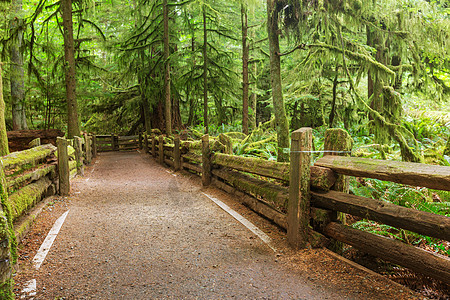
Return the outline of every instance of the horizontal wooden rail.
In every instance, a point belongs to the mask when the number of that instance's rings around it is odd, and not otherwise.
[[[231,170],[223,169],[213,169],[212,174],[228,182],[232,186],[243,192],[245,192],[255,197],[260,196],[283,212],[286,213],[288,198],[289,200],[288,188],[284,187],[265,181],[260,180],[241,173],[241,172]]]
[[[41,178],[44,177],[50,173],[55,173],[56,169],[56,165],[44,165],[31,172],[24,174],[22,174],[19,176],[11,178],[11,177],[7,178],[8,193],[11,193],[12,190],[23,186],[31,182],[36,181]]]
[[[450,191],[450,167],[445,166],[429,165],[416,163],[381,160],[351,157],[333,156],[325,156],[317,161],[315,165],[329,168],[340,174],[359,177],[373,178],[388,181],[416,186],[425,187],[433,189]]]
[[[118,140],[121,141],[136,140],[136,142],[139,138],[139,136],[138,135],[134,135],[132,136],[118,136]]]
[[[289,182],[290,167],[289,163],[281,163],[257,158],[243,157],[219,153],[215,153],[211,158],[212,163],[220,166],[227,167],[241,171],[284,181]],[[311,169],[311,185],[313,189],[328,190],[332,187],[336,180],[336,176],[331,169],[322,167],[312,166]]]
[[[182,167],[189,170],[195,171],[197,173],[201,174],[202,170],[202,167],[200,165],[191,163],[183,162]]]
[[[3,156],[1,159],[3,163],[3,167],[5,170],[21,166],[28,164],[34,165],[43,160],[47,157],[52,154],[56,151],[56,147],[50,144],[39,146],[26,150],[18,152],[14,152],[6,156]]]
[[[358,230],[335,222],[332,222],[324,228],[324,233],[328,236],[352,246],[365,252],[381,258],[390,262],[404,266],[412,270],[440,280],[447,284],[450,284],[450,259],[446,257],[409,245],[399,241]]]
[[[324,193],[312,192],[311,205],[315,207],[339,211],[342,212],[372,220],[392,226],[412,231],[428,236],[450,241],[450,217],[435,214],[421,211],[392,204],[388,202],[357,196],[335,191],[331,191]]]

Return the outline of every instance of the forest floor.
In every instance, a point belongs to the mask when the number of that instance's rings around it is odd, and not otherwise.
[[[133,152],[101,153],[83,175],[73,180],[70,197],[54,197],[20,245],[17,272],[14,278],[17,298],[36,299],[248,299],[424,299],[420,295],[379,276],[353,267],[321,249],[294,251],[288,247],[284,233],[276,226],[239,204],[228,195],[212,187],[202,189],[199,177],[183,172],[174,173],[157,164],[150,156]],[[54,221],[69,210],[64,224],[41,267],[37,270],[33,267],[32,260]],[[219,199],[255,225],[271,238],[270,247],[258,237],[203,194]],[[32,278],[36,280],[36,295],[28,296],[21,291]]]

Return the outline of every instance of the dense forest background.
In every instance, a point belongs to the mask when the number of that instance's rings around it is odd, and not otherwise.
[[[381,159],[390,159],[450,166],[450,3],[445,0],[211,0],[106,0],[102,1],[68,0],[13,0],[0,2],[0,51],[3,70],[0,83],[0,126],[2,151],[5,155],[6,130],[61,128],[70,137],[85,132],[128,135],[155,130],[199,138],[203,133],[216,134],[235,131],[233,154],[283,161],[288,160],[289,134],[295,129],[307,126],[314,129],[314,150],[322,150],[324,130],[333,127],[345,128],[354,139],[353,155]],[[360,181],[352,178],[351,193],[378,198],[398,204],[450,216],[450,194],[374,180]],[[390,236],[448,255],[450,251],[449,243],[407,233],[362,220],[352,226]]]

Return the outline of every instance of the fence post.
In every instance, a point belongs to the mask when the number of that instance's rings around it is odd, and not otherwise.
[[[162,164],[164,163],[164,137],[165,136],[161,135],[159,137],[159,142],[158,146],[159,150],[159,163]]]
[[[113,152],[115,149],[115,139],[114,134],[111,134],[111,146]]]
[[[11,277],[12,277],[12,265],[11,252],[14,252],[16,248],[14,241],[15,238],[13,234],[14,230],[11,228],[12,224],[11,220],[12,216],[7,214],[7,212],[3,210],[2,206],[0,204],[0,228],[2,229],[0,232],[0,246],[1,244],[0,253],[0,295],[2,295],[7,299],[14,299],[13,289]],[[8,202],[8,195],[6,185],[6,181],[2,163],[0,163],[0,200],[3,204]]]
[[[82,140],[80,137],[76,136],[74,136],[73,144],[75,151],[75,155],[77,167],[77,174],[79,175],[83,175],[84,173],[83,155],[82,152]]]
[[[312,128],[302,128],[295,131],[291,134],[290,172],[290,177],[289,196],[287,218],[288,216],[287,236],[289,244],[296,249],[305,248],[308,242],[310,214],[310,162],[311,156],[310,152],[312,148]]]
[[[92,157],[91,143],[91,139],[89,135],[86,133],[84,133],[85,142],[85,146],[86,164],[89,165],[91,163]]]
[[[180,137],[178,136],[177,135],[174,139],[174,167],[175,171],[177,171],[181,169],[181,161],[180,142]]]
[[[59,193],[61,196],[65,196],[69,195],[70,189],[70,182],[69,178],[70,174],[69,168],[68,151],[67,147],[68,143],[66,139],[57,136],[57,142],[58,164],[59,186]]]
[[[138,138],[138,145],[139,149],[142,149],[143,147],[143,143],[142,139],[143,137],[142,133],[139,133]]]
[[[353,141],[351,136],[345,130],[338,128],[329,129],[325,132],[324,143],[324,155],[330,155],[349,156],[352,149]],[[342,175],[338,175],[335,183],[331,189],[342,192],[347,193],[349,192],[349,181],[348,176]],[[322,227],[326,226],[330,222],[339,222],[343,224],[346,222],[344,213],[340,213],[336,211],[328,211],[327,216],[324,221],[325,224],[319,225]],[[338,252],[342,252],[343,247],[343,243],[338,241],[333,241],[329,246],[333,251]],[[331,152],[326,152],[328,150]]]
[[[211,153],[209,143],[209,136],[210,135],[206,134],[202,136],[202,182],[203,186],[207,186],[210,185],[211,181],[211,166],[210,157]]]
[[[156,157],[156,135],[153,135],[152,139],[151,148],[152,156],[155,157]]]
[[[147,153],[148,153],[149,149],[148,136],[146,131],[144,134],[144,152]]]
[[[92,136],[92,157],[95,158],[97,157],[97,138],[95,134],[93,135]]]

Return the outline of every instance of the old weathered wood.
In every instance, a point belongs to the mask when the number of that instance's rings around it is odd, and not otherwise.
[[[120,142],[125,141],[132,141],[136,143],[137,144],[139,139],[139,135],[134,135],[130,136],[117,136],[117,140]]]
[[[36,138],[40,138],[42,144],[51,144],[56,145],[56,137],[60,137],[64,136],[64,132],[56,129],[50,129],[48,130],[28,130],[8,131],[7,133],[9,148],[10,152],[22,151],[30,148],[29,143]]]
[[[320,208],[330,209],[376,221],[382,223],[399,228],[401,228],[428,236],[444,240],[450,241],[450,217],[445,216],[403,207],[387,202],[334,191],[324,193],[312,192],[312,196],[311,201],[313,206]]]
[[[185,161],[193,162],[199,164],[203,163],[202,162],[202,156],[194,153],[192,152],[188,152],[190,153],[183,154],[182,157],[184,160]]]
[[[196,173],[200,174],[202,173],[202,169],[201,165],[200,165],[193,163],[187,162],[183,162],[183,169],[191,170],[196,172]]]
[[[91,163],[92,159],[92,153],[91,142],[91,138],[89,134],[85,133],[84,132],[85,146],[85,161],[86,165],[89,165]]]
[[[41,139],[39,138],[35,138],[37,139],[34,139],[28,144],[30,148],[36,147],[41,145]]]
[[[84,173],[83,153],[82,152],[82,140],[80,137],[74,136],[74,143],[75,155],[75,159],[77,163],[77,174],[79,175],[83,175]]]
[[[287,218],[288,221],[287,236],[288,241],[291,246],[298,249],[306,247],[309,240],[309,224],[310,216],[309,212],[310,204],[310,166],[311,156],[310,152],[312,148],[312,128],[302,128],[293,132],[291,135],[290,168],[290,177],[289,196]]]
[[[148,135],[146,131],[144,134],[144,152],[147,153],[148,153],[149,149],[149,146]]]
[[[229,184],[239,190],[255,197],[261,197],[271,204],[275,208],[286,214],[289,195],[288,188],[265,181],[254,178],[234,170],[226,169],[213,169],[212,174],[224,180]]]
[[[95,158],[97,157],[98,148],[97,147],[97,137],[94,135],[92,135],[92,157]]]
[[[340,174],[359,177],[373,178],[382,180],[434,189],[450,191],[450,167],[407,162],[380,160],[352,157],[339,157],[327,156],[317,160],[316,165],[330,168]]]
[[[270,178],[277,179],[287,182],[289,182],[289,173],[290,163],[283,163],[256,158],[236,156],[219,153],[214,153],[211,158],[212,164],[230,168]],[[334,185],[337,177],[331,169],[327,168],[312,166],[311,169],[311,189],[328,190]]]
[[[138,142],[139,149],[142,149],[143,147],[143,137],[142,133],[139,133]]]
[[[175,171],[177,171],[181,169],[181,160],[180,141],[180,137],[178,136],[176,136],[174,140],[174,148],[173,153],[174,163],[174,167]]]
[[[35,165],[44,160],[49,156],[56,151],[56,147],[50,144],[40,146],[36,147],[26,150],[18,152],[14,152],[8,155],[1,158],[3,165],[4,170],[6,170],[30,164]]]
[[[399,241],[355,229],[335,222],[332,222],[325,227],[324,233],[332,238],[343,242],[372,255],[376,256],[388,261],[408,268],[414,271],[442,281],[447,284],[450,284],[450,259],[446,257],[409,245]]]
[[[158,155],[159,163],[162,164],[164,163],[164,138],[161,134],[158,138]]]
[[[232,155],[233,153],[233,146],[232,141],[230,137],[222,133],[218,136],[220,142],[225,146],[225,150],[224,153],[227,154]]]
[[[43,165],[37,169],[25,174],[22,174],[16,177],[8,177],[6,183],[7,181],[7,185],[8,193],[9,193],[22,187],[34,181],[36,181],[43,177],[47,176],[49,174],[55,173],[56,169],[56,165]],[[54,174],[49,177],[51,177],[55,176]]]
[[[63,138],[58,137],[57,140],[58,163],[59,188],[59,192],[61,196],[65,196],[69,195],[70,189],[70,183],[69,178],[70,174],[69,169],[68,155],[67,144],[67,140]]]
[[[42,177],[41,179],[24,187],[18,191],[10,195],[8,198],[9,207],[11,207],[11,211],[13,220],[17,219],[20,216],[40,200],[45,193],[48,187],[52,184],[51,180],[47,177]]]
[[[164,154],[166,157],[173,158],[174,154],[173,155],[173,151],[169,150],[164,150]]]
[[[156,136],[153,136],[151,142],[151,153],[153,157],[156,157]]]
[[[271,220],[276,224],[281,227],[285,229],[287,228],[287,216],[271,207],[265,203],[262,202],[253,197],[249,196],[244,193],[217,179],[213,178],[212,181],[214,185],[220,188],[230,194],[234,195],[239,202],[247,206],[254,211],[262,215]]]
[[[209,141],[209,136],[210,135],[206,134],[202,136],[202,182],[203,186],[207,186],[210,185],[211,181],[211,153]]]

